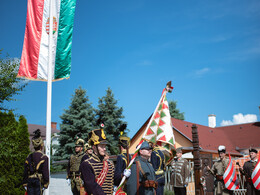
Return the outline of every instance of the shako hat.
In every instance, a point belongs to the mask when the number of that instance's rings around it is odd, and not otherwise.
[[[75,147],[84,147],[84,145],[85,141],[83,139],[79,138],[78,138],[75,143]]]
[[[130,138],[126,136],[120,136],[119,139],[119,144],[124,148],[125,148],[129,147],[130,143]]]
[[[258,152],[255,148],[251,148],[250,146],[249,151],[250,152],[248,153],[253,152],[257,154]]]
[[[92,148],[89,143],[86,143],[84,146],[84,151],[86,151],[90,149],[92,149]]]
[[[41,133],[40,129],[38,129],[33,132],[34,136],[32,137],[32,141],[31,139],[34,148],[38,148],[39,146],[43,146],[43,141],[41,137]]]
[[[104,125],[103,123],[99,126],[102,128],[98,129],[95,129],[90,132],[88,136],[89,138],[89,143],[91,146],[101,144],[108,144],[106,137],[106,136],[103,129]]]
[[[126,124],[122,124],[119,129],[120,133],[119,141],[119,145],[121,145],[125,150],[128,146],[129,148],[130,142],[130,138],[126,136],[123,135],[124,131],[125,130],[127,126]]]

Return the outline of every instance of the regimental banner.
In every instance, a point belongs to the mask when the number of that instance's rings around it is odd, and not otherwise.
[[[228,166],[225,171],[223,177],[224,182],[225,186],[228,190],[234,190],[239,189],[239,181],[234,167],[232,162],[230,154],[229,155],[229,162]]]
[[[51,49],[52,51],[52,81],[68,78],[70,77],[71,67],[71,59],[72,37],[76,0],[28,0],[26,26],[23,49],[19,71],[17,76],[33,80],[41,80],[46,81],[48,77],[47,71],[49,55],[49,36],[52,36],[53,44]],[[52,2],[53,18],[53,29],[52,33],[49,33],[50,23],[50,2]]]
[[[251,176],[254,187],[258,190],[260,190],[260,153],[259,156],[258,161],[253,171]]]
[[[168,103],[166,97],[167,92],[172,92],[173,88],[171,85],[171,81],[169,81],[166,86],[166,87],[163,91],[161,97],[157,106],[148,124],[140,142],[139,143],[136,148],[136,150],[127,168],[128,169],[130,169],[138,154],[138,152],[142,144],[145,140],[149,142],[152,142],[164,148],[166,152],[166,164],[170,162],[173,156],[173,152],[171,151],[175,150],[175,140],[171,123],[171,118],[169,110]],[[126,177],[124,176],[121,181],[118,187],[115,191],[115,195],[117,195],[122,192],[121,191],[122,186],[125,181]]]
[[[152,142],[163,148],[166,153],[166,165],[171,159],[172,155],[172,151],[175,150],[175,138],[173,132],[170,113],[169,111],[169,107],[166,96],[166,93],[172,91],[171,83],[170,82],[164,90],[162,96],[158,105],[151,119],[150,118],[149,126],[147,127],[145,132],[143,138],[144,139],[150,142]]]

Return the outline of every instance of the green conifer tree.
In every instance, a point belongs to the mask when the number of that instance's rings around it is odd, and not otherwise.
[[[184,116],[184,112],[181,113],[179,109],[177,109],[177,101],[174,101],[170,100],[169,103],[169,109],[171,117],[174,118],[182,120],[185,120]]]
[[[119,151],[118,146],[118,142],[120,134],[119,129],[120,126],[125,123],[125,124],[127,123],[121,120],[124,118],[123,114],[123,108],[117,106],[117,100],[114,99],[114,95],[111,89],[109,87],[106,91],[106,96],[99,98],[99,100],[98,109],[95,110],[97,118],[101,119],[101,120],[104,124],[104,129],[108,142],[109,142],[108,149],[111,155],[119,154],[118,153]]]
[[[29,135],[27,126],[26,121],[24,117],[20,117],[19,122],[16,121],[13,112],[5,113],[0,112],[0,160],[1,158],[0,165],[0,194],[24,194],[24,190],[22,186],[23,171],[23,167],[25,159],[29,153]]]
[[[59,141],[60,145],[55,147],[56,151],[53,159],[56,160],[69,159],[70,155],[74,153],[74,150],[76,138],[78,136],[86,141],[88,137],[88,133],[92,130],[95,123],[94,107],[89,103],[89,99],[86,94],[86,90],[80,88],[75,90],[75,94],[73,95],[71,100],[71,104],[68,109],[64,110],[64,113],[60,117],[62,120],[60,127]]]

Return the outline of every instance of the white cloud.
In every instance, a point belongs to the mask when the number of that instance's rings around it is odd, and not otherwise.
[[[210,71],[210,69],[208,68],[202,68],[204,69],[197,70],[195,71],[195,75],[199,77],[203,75],[204,75]]]
[[[230,120],[224,120],[221,122],[221,126],[224,126],[233,125],[247,123],[256,122],[257,120],[257,115],[253,114],[249,114],[243,115],[242,113],[238,113],[238,114],[233,115],[233,119],[232,121]]]
[[[148,60],[144,60],[136,64],[139,66],[151,66],[152,64],[152,62]]]
[[[187,76],[188,77],[197,78],[201,78],[207,75],[208,74],[209,74],[213,73],[212,69],[211,69],[207,67],[199,69],[198,70],[194,70],[188,73]]]
[[[216,35],[210,38],[206,38],[205,41],[207,43],[217,43],[226,41],[231,39],[232,37],[232,35],[226,34],[218,34],[220,35]]]

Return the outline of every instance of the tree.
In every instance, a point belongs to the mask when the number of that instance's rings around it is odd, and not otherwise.
[[[119,129],[120,126],[125,123],[125,124],[127,123],[121,120],[124,118],[123,114],[123,108],[116,105],[118,101],[114,99],[114,94],[113,94],[111,89],[109,87],[106,91],[106,96],[99,98],[98,110],[97,108],[95,111],[96,113],[96,117],[100,119],[104,124],[104,129],[108,143],[109,141],[108,149],[112,156],[113,155],[118,154],[118,142],[120,134]]]
[[[22,157],[20,158],[26,159],[27,156],[30,152],[30,147],[29,149],[30,144],[30,140],[29,138],[30,136],[28,130],[28,126],[26,118],[24,116],[20,116],[19,119],[18,127],[17,132],[17,143],[18,143],[17,147],[19,148],[19,152],[20,152]]]
[[[76,136],[78,136],[86,141],[89,133],[93,128],[94,123],[95,125],[95,120],[94,109],[90,103],[89,104],[89,99],[86,95],[86,91],[80,87],[75,90],[75,94],[72,97],[71,105],[69,107],[60,117],[62,120],[60,127],[59,141],[60,145],[56,147],[56,151],[54,155],[54,160],[69,159],[70,155],[74,153],[75,141]]]
[[[7,56],[4,58],[0,57],[0,110],[5,111],[12,110],[3,105],[6,100],[7,102],[12,101],[16,101],[16,99],[12,96],[19,94],[24,88],[27,84],[24,79],[16,77],[18,72],[19,66],[19,61],[21,60],[17,59],[11,58]],[[1,55],[2,50],[0,50],[0,55]]]
[[[177,101],[169,101],[169,109],[171,117],[174,118],[182,120],[185,120],[184,116],[184,112],[180,113],[180,111],[181,110],[177,109]]]
[[[1,158],[0,165],[0,194],[24,194],[24,190],[22,186],[22,182],[24,167],[23,169],[25,160],[29,153],[29,143],[30,145],[28,129],[26,119],[20,115],[19,122],[17,122],[12,112],[4,113],[0,112],[0,160]]]

